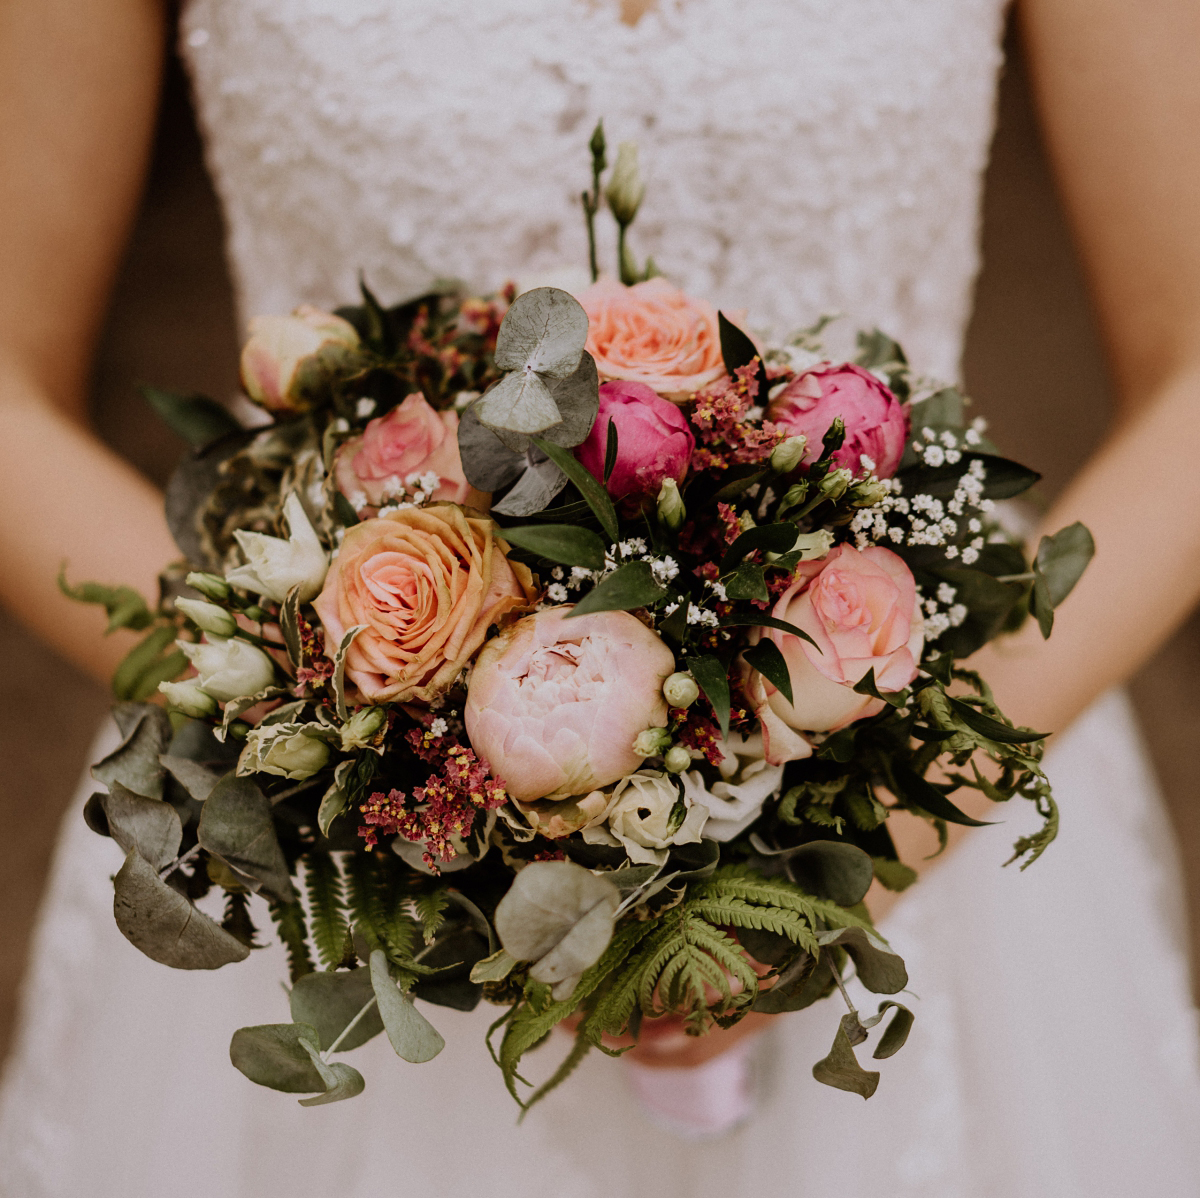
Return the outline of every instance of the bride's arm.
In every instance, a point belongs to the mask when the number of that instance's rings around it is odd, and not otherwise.
[[[1050,641],[1043,641],[1032,621],[1018,636],[993,644],[976,661],[1011,718],[1040,730],[1061,731],[1104,690],[1127,679],[1179,625],[1200,598],[1200,68],[1200,8],[1191,0],[1023,0],[1019,13],[1046,142],[1090,284],[1117,389],[1118,413],[1106,441],[1048,515],[1043,532],[1081,519],[1093,532],[1098,553],[1080,583],[1059,612]],[[894,830],[903,857],[915,863],[930,849],[930,832],[921,822],[896,820]],[[984,816],[991,803],[959,790],[954,801]]]
[[[160,565],[176,555],[161,513],[161,498],[149,483],[90,434],[85,417],[91,360],[119,259],[139,198],[154,126],[164,35],[161,0],[11,0],[0,8],[0,348],[0,602],[67,656],[104,680],[129,646],[126,633],[102,639],[103,618],[97,610],[62,598],[54,581],[64,559],[73,578],[130,583],[152,598]]]

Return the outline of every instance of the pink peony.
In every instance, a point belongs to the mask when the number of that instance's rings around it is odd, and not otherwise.
[[[601,378],[643,383],[668,399],[679,401],[725,373],[720,344],[717,313],[708,303],[690,298],[659,276],[629,287],[609,278],[594,283],[577,297],[590,319],[586,349],[593,355]]]
[[[250,399],[271,411],[304,410],[309,404],[312,393],[320,388],[330,376],[357,354],[360,344],[356,329],[344,319],[309,305],[302,305],[290,315],[256,316],[249,321],[249,337],[241,354],[240,369],[243,386]]]
[[[588,438],[575,449],[575,456],[595,478],[602,480],[606,458],[609,422],[616,426],[618,442],[616,463],[606,485],[609,493],[614,499],[657,495],[665,478],[681,482],[688,468],[695,441],[685,417],[678,407],[662,399],[648,386],[634,382],[608,382],[599,387],[599,411]]]
[[[338,450],[334,468],[338,488],[358,510],[380,506],[388,499],[421,487],[411,476],[436,474],[438,481],[430,499],[463,504],[470,489],[463,472],[457,440],[458,416],[454,411],[437,412],[419,392],[413,392],[387,414],[369,422],[362,435],[348,440]]]
[[[899,467],[909,430],[909,413],[893,393],[876,377],[854,364],[826,365],[797,376],[770,404],[767,417],[786,428],[790,435],[802,434],[809,440],[802,463],[808,464],[820,457],[822,442],[835,417],[842,417],[846,430],[844,444],[833,456],[837,466],[849,469],[855,476],[867,472],[861,457],[866,456],[874,465],[870,468],[877,477],[890,478]]]
[[[507,560],[495,523],[450,504],[435,504],[424,508],[407,507],[349,527],[314,605],[324,629],[326,655],[333,660],[348,628],[363,626],[346,653],[345,676],[371,702],[430,701],[447,690],[484,641],[489,626],[526,607],[535,592],[527,567]]]
[[[770,637],[781,651],[788,666],[793,693],[792,704],[762,675],[747,666],[744,677],[747,694],[763,726],[768,761],[774,764],[809,755],[811,747],[798,731],[831,731],[879,712],[883,701],[855,692],[852,688],[873,668],[877,688],[882,692],[899,692],[915,678],[925,633],[913,577],[901,558],[886,548],[872,547],[860,551],[845,543],[833,549],[825,560],[799,563],[795,581],[778,598],[771,614],[809,633],[817,647],[779,629],[756,629],[751,639]]]
[[[637,733],[666,724],[667,708],[662,689],[664,680],[675,670],[674,654],[656,634],[627,612],[603,612],[567,619],[570,607],[558,607],[526,617],[483,646],[472,671],[463,718],[474,749],[506,783],[509,794],[520,802],[582,795],[611,784],[643,767],[645,761],[631,748]]]

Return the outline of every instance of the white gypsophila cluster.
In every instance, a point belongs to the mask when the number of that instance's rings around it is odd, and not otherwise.
[[[924,615],[925,633],[926,642],[935,641],[950,628],[957,627],[963,623],[969,614],[966,606],[956,602],[957,589],[943,580],[939,585],[934,596],[929,596],[918,589],[919,604]]]
[[[619,567],[634,561],[644,561],[649,564],[655,581],[664,586],[679,575],[679,564],[669,555],[658,557],[651,552],[644,538],[633,537],[611,545],[605,555],[605,566],[599,571],[577,566],[566,569],[560,566],[553,567],[549,573],[552,581],[546,589],[545,599],[538,609],[569,602],[573,595],[598,583]]]
[[[369,397],[361,397],[356,401],[355,412],[357,419],[366,419],[372,416],[376,409],[377,404],[375,400]]]

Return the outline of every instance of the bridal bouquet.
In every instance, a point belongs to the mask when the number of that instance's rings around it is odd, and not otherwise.
[[[1031,863],[1054,837],[1058,816],[1040,765],[1044,734],[1010,724],[963,658],[1032,617],[1045,633],[1093,550],[1080,524],[1043,539],[1031,560],[998,520],[994,503],[1025,491],[1038,476],[997,454],[956,389],[916,375],[897,344],[878,331],[860,335],[855,361],[831,360],[813,328],[771,345],[634,261],[625,235],[642,198],[632,148],[623,146],[606,195],[620,232],[620,279],[597,279],[574,295],[548,286],[476,299],[451,285],[388,308],[363,285],[360,306],[255,319],[242,356],[243,385],[268,422],[244,430],[212,401],[151,391],[148,398],[196,447],[169,487],[166,512],[187,564],[167,571],[154,609],[128,588],[86,584],[68,593],[107,606],[111,626],[146,630],[113,679],[122,741],[92,772],[106,788],[87,803],[86,820],[127,854],[115,880],[115,921],[150,958],[180,969],[213,969],[249,957],[267,911],[291,959],[290,1020],[237,1030],[231,1061],[251,1080],[323,1104],[360,1093],[364,1078],[340,1056],[383,1031],[405,1061],[426,1062],[444,1047],[427,1005],[499,1007],[488,1041],[513,1097],[527,1107],[593,1048],[618,1054],[648,1018],[676,1016],[696,1035],[756,1013],[796,1012],[837,991],[848,1004],[817,1080],[869,1097],[880,1079],[853,1051],[878,1026],[877,1059],[901,1048],[914,1017],[893,997],[860,1014],[843,984],[851,969],[867,992],[896,996],[909,983],[903,962],[874,929],[863,899],[873,882],[898,891],[916,879],[889,836],[888,817],[903,808],[934,825],[975,824],[952,797],[960,787],[1033,801],[1045,825],[1016,844],[1014,857]],[[521,1057],[570,1020],[575,1048],[543,1087],[523,1091]],[[588,230],[603,200],[604,143],[595,138]]]

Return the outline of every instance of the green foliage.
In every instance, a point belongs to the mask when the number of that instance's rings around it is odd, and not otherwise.
[[[414,910],[421,925],[424,940],[427,945],[432,943],[445,920],[445,914],[450,901],[447,891],[442,887],[431,892],[418,896],[413,903]]]
[[[349,927],[344,914],[345,906],[341,873],[337,861],[329,854],[315,853],[306,858],[306,881],[311,913],[312,938],[322,965],[327,970],[334,970],[347,957],[347,942]]]
[[[184,395],[144,385],[139,389],[150,406],[176,434],[194,448],[199,449],[229,434],[241,431],[241,425],[224,407],[208,397],[197,394]]]
[[[73,587],[67,582],[65,561],[57,578],[58,587],[64,595],[77,601],[104,606],[109,618],[106,635],[122,627],[137,631],[147,628],[155,619],[142,596],[131,588],[124,586],[112,587],[93,582],[85,582]]]
[[[277,928],[280,939],[286,947],[289,965],[290,979],[294,983],[300,978],[313,971],[314,967],[308,947],[306,919],[301,905],[297,900],[287,903],[272,901],[269,907],[270,915]]]

